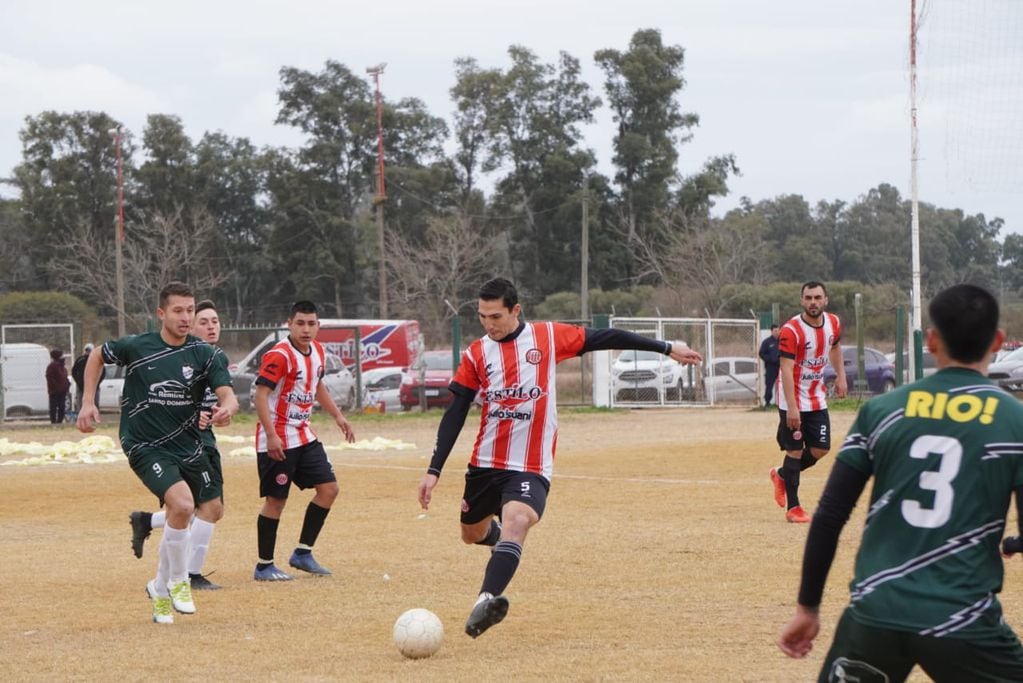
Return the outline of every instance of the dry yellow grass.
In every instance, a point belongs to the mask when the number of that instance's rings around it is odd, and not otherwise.
[[[346,452],[333,455],[343,491],[317,544],[317,558],[336,573],[330,579],[302,576],[287,584],[258,584],[252,580],[258,500],[254,459],[225,459],[227,516],[218,526],[207,567],[224,590],[196,593],[198,615],[177,617],[174,626],[153,625],[143,587],[155,569],[157,531],[141,561],[131,556],[127,515],[132,509],[152,509],[153,501],[125,464],[0,467],[0,555],[2,562],[0,645],[3,680],[346,680],[813,681],[847,595],[846,587],[862,524],[862,505],[845,533],[824,601],[822,635],[807,661],[787,660],[774,645],[777,632],[792,611],[806,527],[788,525],[772,499],[766,470],[780,459],[773,443],[776,414],[738,410],[675,410],[665,411],[563,414],[556,472],[546,516],[527,541],[520,569],[508,591],[512,608],[506,621],[474,641],[461,632],[488,558],[486,549],[461,545],[457,525],[462,472],[474,429],[469,423],[450,461],[428,516],[421,519],[414,493],[430,452],[439,415],[355,421],[359,438],[395,437],[418,445],[416,451]],[[439,615],[447,631],[441,651],[427,660],[403,660],[391,643],[390,631],[396,616],[410,607],[426,607]],[[309,492],[295,492],[282,522],[276,559],[283,566],[296,539]],[[1003,597],[1009,622],[1018,625],[1023,564],[1010,562]],[[71,429],[4,430],[8,439],[44,441],[78,437]],[[803,500],[813,508],[831,462],[804,474]],[[834,414],[835,434],[844,434],[852,414]],[[323,425],[319,429],[329,444],[338,438]],[[237,425],[228,431],[247,435],[251,428]]]

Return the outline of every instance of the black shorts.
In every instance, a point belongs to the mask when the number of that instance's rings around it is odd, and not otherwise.
[[[787,452],[803,450],[804,446],[826,450],[830,450],[831,443],[829,410],[808,411],[800,413],[801,423],[801,439],[794,439],[792,430],[787,427],[786,420],[787,412],[779,409],[779,424],[776,437],[780,449]]]
[[[257,452],[257,464],[260,481],[260,496],[287,499],[292,482],[301,489],[310,488],[322,483],[337,482],[334,470],[321,443],[316,440],[302,446],[284,450],[285,459],[281,462],[272,459],[264,452]]]
[[[481,468],[470,465],[465,476],[465,485],[461,509],[461,524],[474,524],[494,515],[499,515],[504,504],[512,500],[527,504],[542,518],[550,485],[549,481],[541,475],[535,473],[489,468]]]

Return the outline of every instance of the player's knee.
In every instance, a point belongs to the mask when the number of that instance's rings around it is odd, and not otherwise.
[[[204,521],[211,523],[216,523],[223,518],[225,509],[223,503],[219,498],[211,501],[206,501],[197,508],[196,516]]]
[[[489,521],[486,526],[478,525],[462,525],[461,530],[461,539],[464,544],[475,544],[484,539],[489,528]]]
[[[323,484],[317,487],[317,494],[321,501],[326,501],[333,503],[339,494],[339,485],[335,482],[328,482],[330,483]]]

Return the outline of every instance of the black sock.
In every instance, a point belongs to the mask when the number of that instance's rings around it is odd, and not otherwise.
[[[799,506],[798,491],[800,481],[801,465],[801,459],[793,457],[786,456],[783,466],[783,478],[785,485],[788,509]]]
[[[487,565],[483,582],[480,592],[486,592],[496,596],[501,595],[515,574],[521,558],[522,546],[513,541],[500,541],[495,546],[490,559]]]
[[[803,449],[803,452],[801,458],[801,470],[805,470],[815,465],[818,459],[814,457],[809,447]]]
[[[501,526],[499,522],[495,519],[492,519],[488,534],[481,540],[475,543],[479,545],[490,546],[495,546],[498,542],[500,538]]]
[[[311,548],[315,543],[330,509],[321,507],[310,501],[307,507],[299,541],[300,544],[307,546]]]
[[[279,519],[274,519],[259,515],[257,519],[257,532],[259,559],[269,561],[259,563],[258,569],[264,569],[272,564],[272,560],[274,556]]]

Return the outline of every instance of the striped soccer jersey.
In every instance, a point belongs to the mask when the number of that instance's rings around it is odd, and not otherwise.
[[[520,333],[512,339],[497,341],[484,337],[470,344],[452,381],[477,393],[477,400],[482,403],[481,425],[474,446],[470,464],[479,467],[530,472],[539,474],[550,480],[558,432],[556,408],[555,367],[557,363],[577,355],[582,351],[585,338],[584,328],[561,323],[539,322],[525,324]]]
[[[866,523],[851,585],[851,616],[863,624],[939,637],[983,637],[999,634],[1002,611],[995,595],[1002,589],[1003,565],[999,550],[1012,491],[1023,484],[1023,404],[974,370],[948,367],[927,378],[870,400],[862,407],[836,458],[874,479]]]
[[[289,337],[275,345],[262,356],[260,370],[256,381],[274,387],[268,398],[270,414],[276,434],[280,437],[285,450],[301,446],[317,439],[309,424],[318,385],[324,374],[324,351],[322,345],[314,340],[311,344],[309,354],[304,354],[293,345]],[[266,435],[261,423],[257,423],[256,438],[256,452],[265,452],[267,448]]]
[[[779,352],[781,357],[794,359],[795,363],[792,370],[797,408],[801,413],[827,409],[826,388],[823,379],[823,372],[828,360],[829,351],[841,341],[841,323],[836,315],[825,312],[822,317],[822,325],[815,327],[805,322],[801,315],[793,317],[782,326],[779,337]],[[787,400],[779,373],[775,392],[780,410],[788,410]]]

